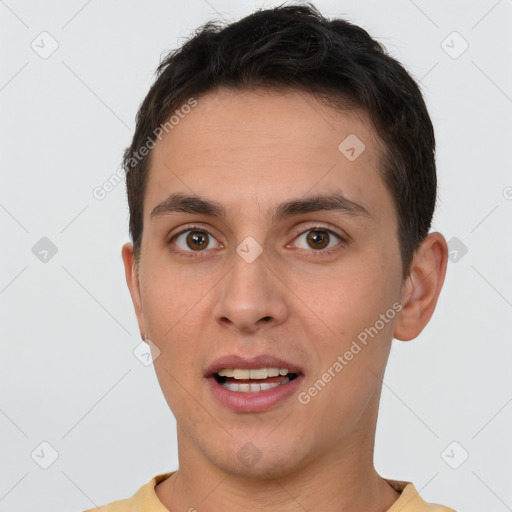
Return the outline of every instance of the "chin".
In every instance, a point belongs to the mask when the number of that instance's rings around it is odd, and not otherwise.
[[[234,442],[228,445],[230,449],[214,453],[209,457],[212,464],[227,473],[244,478],[251,478],[264,480],[280,478],[295,472],[301,467],[303,460],[307,457],[301,457],[296,450],[296,446],[290,445],[287,450],[286,443],[269,443],[267,439],[264,443],[258,444],[257,441]],[[233,449],[233,445],[240,445],[240,449]],[[257,447],[263,445],[262,448]]]

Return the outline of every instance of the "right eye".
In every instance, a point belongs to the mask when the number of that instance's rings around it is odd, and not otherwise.
[[[218,249],[223,247],[210,233],[202,229],[192,228],[181,232],[174,236],[169,240],[169,244],[175,243],[178,248],[183,252],[192,253],[204,252],[207,249],[213,248],[215,241],[219,245]],[[190,254],[188,256],[194,256],[196,255]]]

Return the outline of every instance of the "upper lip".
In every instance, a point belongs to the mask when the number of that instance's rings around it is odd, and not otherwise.
[[[219,358],[214,361],[205,369],[205,377],[211,377],[220,370],[225,368],[230,369],[240,368],[241,369],[251,369],[272,367],[285,368],[291,373],[302,374],[302,369],[298,365],[273,356],[264,354],[251,357],[245,357],[233,354],[234,355],[227,355]]]

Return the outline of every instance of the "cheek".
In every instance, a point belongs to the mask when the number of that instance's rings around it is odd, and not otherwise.
[[[314,301],[316,310],[320,312],[326,322],[338,336],[349,335],[366,323],[373,317],[374,312],[382,301],[378,286],[382,287],[382,283],[376,283],[371,274],[363,269],[359,268],[345,268],[325,282],[325,287],[315,293]]]
[[[198,308],[193,306],[200,306],[205,291],[209,288],[201,276],[191,277],[168,264],[161,263],[157,260],[153,260],[141,283],[141,293],[142,309],[149,332],[156,344],[163,347],[169,345],[172,340],[177,338],[186,339],[189,334],[194,331],[193,324],[194,313]]]
[[[198,349],[197,342],[204,331],[204,318],[200,318],[209,307],[207,291],[212,288],[212,276],[194,276],[186,272],[180,272],[170,265],[155,263],[146,274],[146,278],[141,283],[142,307],[149,337],[159,350],[159,354],[155,362],[155,368],[160,384],[169,403],[179,401],[184,392],[181,386],[189,387],[200,382],[198,378],[202,371],[198,357]]]
[[[325,287],[321,292],[317,291],[314,296],[314,310],[319,312],[319,316],[335,336],[328,336],[324,341],[325,352],[321,358],[324,364],[332,363],[338,355],[342,355],[353,346],[353,342],[357,342],[363,348],[354,358],[367,365],[372,359],[384,357],[388,340],[391,339],[396,311],[392,308],[398,297],[398,286],[399,280],[396,274],[396,269],[390,268],[385,259],[373,258],[363,264],[364,259],[360,259],[358,263],[344,269],[325,282]],[[353,350],[358,351],[356,346]]]

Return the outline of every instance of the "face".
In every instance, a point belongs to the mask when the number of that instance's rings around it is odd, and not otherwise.
[[[308,462],[322,464],[329,458],[356,457],[372,449],[381,382],[389,352],[403,287],[396,215],[392,199],[378,172],[383,150],[366,114],[356,111],[339,112],[322,105],[305,93],[234,92],[220,89],[198,98],[198,104],[154,147],[144,203],[144,223],[140,268],[132,269],[131,243],[122,248],[124,261],[141,333],[151,340],[155,368],[161,388],[177,422],[180,456],[236,473],[249,475],[282,474]]]

